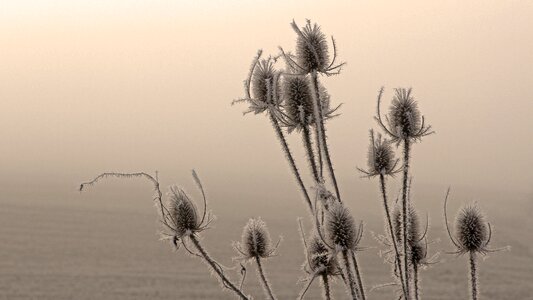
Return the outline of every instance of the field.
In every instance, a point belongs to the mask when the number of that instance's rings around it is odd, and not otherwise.
[[[233,299],[232,294],[220,292],[219,285],[202,262],[185,254],[184,249],[174,252],[168,243],[158,242],[156,214],[149,200],[151,195],[148,185],[136,183],[114,183],[104,184],[81,195],[69,186],[53,191],[47,186],[38,194],[14,192],[18,187],[3,188],[3,196],[0,202],[0,299]],[[214,228],[203,234],[203,241],[213,256],[226,265],[234,265],[231,259],[235,254],[230,243],[240,238],[241,229],[248,217],[261,215],[268,225],[273,238],[284,235],[278,256],[266,263],[272,284],[280,299],[295,299],[301,285],[297,281],[303,274],[300,267],[303,261],[303,251],[297,232],[296,220],[298,216],[306,217],[303,205],[291,198],[297,197],[289,185],[272,194],[257,196],[243,192],[241,198],[235,199],[240,191],[229,191],[215,187],[211,194],[211,207],[217,216]],[[454,192],[449,211],[454,214],[462,201],[478,198],[494,225],[494,246],[512,245],[512,251],[494,254],[480,263],[482,299],[533,299],[533,240],[530,233],[533,223],[530,217],[533,213],[531,199],[524,195],[500,192],[472,190],[459,190]],[[366,232],[362,244],[370,248],[359,254],[367,288],[388,281],[389,268],[377,254],[380,246],[372,237],[371,232],[382,233],[380,205],[370,183],[357,186],[344,185],[348,195],[357,195],[347,202],[356,216],[365,218]],[[466,258],[441,254],[441,262],[422,272],[423,299],[466,299],[468,293]],[[441,240],[431,246],[431,252],[451,249],[442,227],[441,208],[443,188],[423,187],[415,195],[418,207],[429,212],[431,219],[430,238]],[[255,269],[249,265],[246,283],[247,291],[259,299],[264,298],[255,278]],[[387,288],[370,293],[368,299],[394,299],[392,290]],[[307,299],[320,299],[319,285],[315,284]],[[337,280],[335,294],[337,299],[345,298],[344,291]],[[229,208],[221,199],[231,199],[236,205]],[[234,279],[238,279],[236,271],[228,271]]]

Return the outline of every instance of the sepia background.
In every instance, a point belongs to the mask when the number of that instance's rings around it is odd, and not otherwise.
[[[356,218],[367,224],[360,261],[367,287],[388,282],[389,268],[378,255],[381,246],[371,237],[384,231],[376,181],[360,178],[355,166],[365,166],[369,129],[375,127],[376,93],[384,85],[386,106],[395,87],[412,87],[422,113],[437,132],[414,146],[412,168],[414,178],[413,199],[421,213],[429,213],[431,252],[452,250],[443,228],[442,205],[447,186],[453,187],[448,208],[453,215],[462,204],[477,201],[494,225],[493,246],[512,245],[512,252],[496,253],[480,264],[480,282],[484,299],[533,299],[533,241],[531,237],[533,206],[533,88],[533,3],[529,1],[407,1],[43,1],[4,1],[0,2],[0,286],[0,299],[232,299],[231,294],[220,294],[219,285],[203,263],[159,241],[157,215],[152,202],[152,186],[141,180],[110,180],[79,194],[78,184],[104,171],[158,171],[162,185],[181,184],[199,201],[189,170],[196,169],[208,191],[210,209],[218,216],[213,228],[202,236],[211,253],[227,265],[233,265],[231,242],[240,239],[241,228],[250,217],[260,216],[268,223],[272,236],[284,235],[278,255],[266,264],[273,285],[281,299],[295,298],[301,286],[303,249],[297,233],[296,218],[308,215],[267,117],[242,115],[245,105],[230,106],[231,101],[243,96],[243,82],[258,48],[275,55],[279,46],[292,51],[296,37],[289,24],[294,19],[302,26],[307,18],[319,23],[326,34],[335,36],[340,60],[348,62],[340,76],[321,78],[336,103],[343,103],[341,116],[326,123],[333,160],[344,198]],[[441,254],[440,261],[422,274],[423,299],[465,299],[468,292],[466,258]],[[258,298],[262,297],[251,265],[246,287]],[[393,299],[393,290],[385,289],[371,293],[372,299]],[[299,136],[289,138],[305,171]],[[397,195],[398,182],[391,182],[390,197]],[[335,295],[342,298],[345,293],[338,282]],[[308,299],[319,299],[317,284]]]

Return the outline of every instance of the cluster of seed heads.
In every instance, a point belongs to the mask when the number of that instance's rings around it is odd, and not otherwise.
[[[272,245],[271,238],[265,223],[259,218],[255,219],[250,219],[244,228],[240,244],[235,245],[236,250],[241,254],[243,259],[262,258],[267,258],[273,255],[277,247]]]

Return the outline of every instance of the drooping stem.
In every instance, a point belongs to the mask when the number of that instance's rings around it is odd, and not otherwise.
[[[315,157],[313,149],[309,127],[307,126],[303,126],[302,131],[302,135],[303,141],[306,151],[307,156],[312,173],[314,178],[316,182],[320,182],[320,179],[316,164]]]
[[[317,74],[315,70],[311,74],[312,79],[311,81],[314,91],[313,95],[314,109],[314,116],[316,124],[318,136],[320,140],[319,148],[321,148],[324,154],[325,159],[328,167],[330,176],[336,192],[337,199],[341,202],[341,198],[339,189],[335,175],[330,154],[329,153],[328,145],[326,139],[326,132],[324,124],[324,117],[322,109],[322,103],[320,99],[320,95]]]
[[[357,300],[358,298],[358,294],[355,279],[349,261],[348,250],[342,250],[342,255],[344,267],[346,271],[349,289],[353,300]]]
[[[310,210],[311,214],[313,214],[313,207],[310,199],[297,167],[294,159],[292,155],[289,147],[284,135],[283,131],[282,131],[278,121],[271,113],[270,118],[273,126],[279,139],[286,157],[288,161],[292,171],[299,185],[306,202]]]
[[[247,296],[228,279],[221,269],[219,264],[212,259],[201,245],[199,241],[195,235],[189,235],[190,239],[195,247],[201,254],[202,257],[219,277],[222,282],[224,286],[232,291],[241,299],[245,300],[249,300],[251,299]]]
[[[470,251],[469,255],[470,265],[470,274],[471,284],[472,300],[477,300],[478,298],[477,277],[476,256],[475,252],[471,251]]]
[[[418,275],[419,269],[418,271],[418,266],[417,264],[413,262],[413,273],[414,279],[413,277],[414,285],[415,299],[418,300],[419,300],[419,282]]]
[[[366,300],[365,292],[363,284],[362,279],[359,268],[356,256],[354,251],[351,251],[351,254],[358,283],[360,295],[362,300]]]
[[[399,267],[400,278],[402,286],[402,290],[404,295],[404,299],[408,299],[407,298],[406,288],[404,280],[403,271],[401,267],[400,253],[398,249],[397,240],[393,226],[389,208],[388,203],[386,191],[386,184],[385,179],[383,174],[380,174],[380,184],[384,207],[391,238],[395,253],[396,262]]]
[[[409,299],[409,295],[410,293],[409,289],[410,283],[409,277],[408,258],[408,252],[409,252],[407,239],[408,229],[409,224],[408,221],[408,201],[407,197],[408,183],[408,171],[409,167],[410,145],[410,141],[406,138],[404,141],[404,147],[403,152],[404,156],[403,161],[403,176],[402,199],[402,225],[403,257],[403,267],[404,271],[406,292],[407,296],[406,299]]]
[[[271,300],[276,300],[276,298],[272,291],[272,290],[269,284],[263,269],[260,258],[258,257],[256,257],[256,262],[258,269],[258,274],[260,278],[261,283],[262,281],[263,288],[265,292]]]
[[[325,300],[329,300],[331,299],[330,290],[329,282],[328,277],[326,274],[323,274],[322,276],[323,290],[324,294],[324,298]]]

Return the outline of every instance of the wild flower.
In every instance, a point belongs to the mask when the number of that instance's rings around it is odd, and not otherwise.
[[[259,218],[255,219],[250,219],[243,230],[241,242],[234,245],[234,247],[242,256],[244,260],[259,258],[268,258],[274,255],[279,245],[280,241],[275,245],[273,245],[265,223]]]

